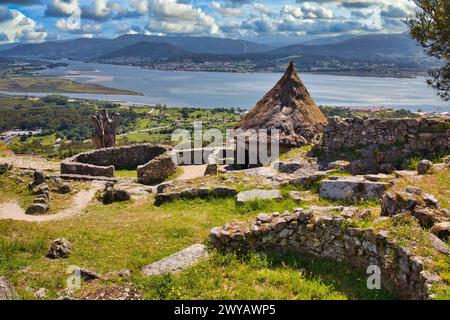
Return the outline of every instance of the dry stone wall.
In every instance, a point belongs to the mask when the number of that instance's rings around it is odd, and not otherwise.
[[[419,156],[429,157],[435,154],[444,154],[450,152],[450,117],[440,118],[410,118],[388,119],[374,118],[366,119],[358,118],[344,119],[336,117],[329,119],[328,124],[324,127],[323,140],[314,148],[321,154],[326,156],[353,155],[354,159],[351,163],[352,173],[356,174],[380,172],[387,172],[393,169],[398,169],[405,165],[405,160],[412,157]]]
[[[115,169],[137,169],[138,173],[138,178],[141,183],[145,183],[158,180],[163,180],[176,171],[176,164],[172,161],[170,149],[161,145],[145,144],[137,144],[128,146],[101,149],[78,154],[61,162],[61,174],[114,177]]]
[[[296,209],[295,213],[277,214],[260,214],[250,225],[242,223],[228,224],[223,227],[212,229],[210,236],[212,242],[218,249],[230,251],[264,250],[278,252],[289,251],[327,258],[337,261],[347,261],[356,267],[365,269],[371,265],[377,265],[381,270],[381,281],[383,286],[401,298],[410,299],[429,299],[431,285],[440,280],[437,276],[425,270],[423,261],[421,257],[413,256],[407,249],[400,246],[388,238],[388,232],[346,227],[344,222],[344,218],[340,216],[332,216],[308,210]]]
[[[165,147],[160,145],[146,144],[136,144],[128,146],[101,149],[79,154],[72,158],[77,162],[100,166],[106,166],[113,165],[117,169],[135,169],[139,165],[144,164],[169,150]]]

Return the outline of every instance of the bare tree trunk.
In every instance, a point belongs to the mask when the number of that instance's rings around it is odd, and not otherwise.
[[[116,142],[116,131],[119,119],[119,113],[113,112],[110,116],[107,111],[108,110],[102,109],[102,110],[95,112],[95,114],[91,116],[91,120],[93,124],[94,129],[91,138],[96,148],[103,148],[114,147]]]

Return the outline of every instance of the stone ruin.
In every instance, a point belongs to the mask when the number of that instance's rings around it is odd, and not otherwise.
[[[319,159],[337,158],[350,161],[349,169],[352,174],[360,174],[384,172],[388,173],[395,169],[405,169],[408,160],[414,157],[430,157],[434,155],[443,155],[450,152],[450,117],[432,118],[403,118],[393,119],[371,118],[367,119],[359,118],[344,119],[337,117],[329,118],[328,124],[324,128],[322,141],[313,148]]]
[[[431,286],[442,280],[428,270],[424,262],[426,257],[415,256],[408,249],[401,246],[395,241],[390,239],[388,231],[348,227],[343,216],[325,214],[320,211],[297,209],[292,213],[285,213],[261,214],[249,224],[243,223],[234,223],[212,229],[210,235],[211,240],[214,246],[221,250],[240,252],[251,250],[273,252],[297,252],[303,254],[335,260],[336,262],[346,261],[357,268],[364,269],[371,265],[379,266],[381,270],[381,281],[383,286],[401,298],[408,299],[429,299]]]
[[[144,184],[151,184],[165,179],[176,172],[176,165],[172,159],[170,147],[146,143],[127,146],[101,149],[78,154],[61,162],[61,176],[80,176],[103,177],[111,178],[115,176],[115,169],[137,169],[137,174],[138,182]]]

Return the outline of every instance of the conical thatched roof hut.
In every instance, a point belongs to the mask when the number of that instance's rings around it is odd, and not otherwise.
[[[287,146],[301,146],[310,143],[315,140],[322,131],[323,125],[327,122],[326,118],[319,108],[298,76],[293,63],[291,62],[282,78],[278,82],[241,120],[234,129],[250,130],[251,129],[278,129],[280,132],[280,144]]]

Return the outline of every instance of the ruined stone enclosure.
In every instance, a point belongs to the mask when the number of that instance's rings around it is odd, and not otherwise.
[[[416,157],[430,157],[448,154],[450,150],[450,117],[432,118],[408,118],[390,119],[374,118],[366,119],[358,118],[344,119],[335,117],[330,119],[324,129],[322,141],[314,147],[320,159],[332,158],[350,161],[350,171],[354,174],[360,174],[384,172],[388,173],[395,169],[405,169],[410,159]]]
[[[161,145],[147,144],[137,144],[128,146],[101,149],[78,154],[61,162],[61,174],[66,175],[98,176],[111,178],[115,176],[115,169],[128,169],[130,170],[137,169],[137,174],[138,182],[144,184],[149,184],[162,181],[171,175],[176,172],[176,165],[172,160],[170,148]]]

